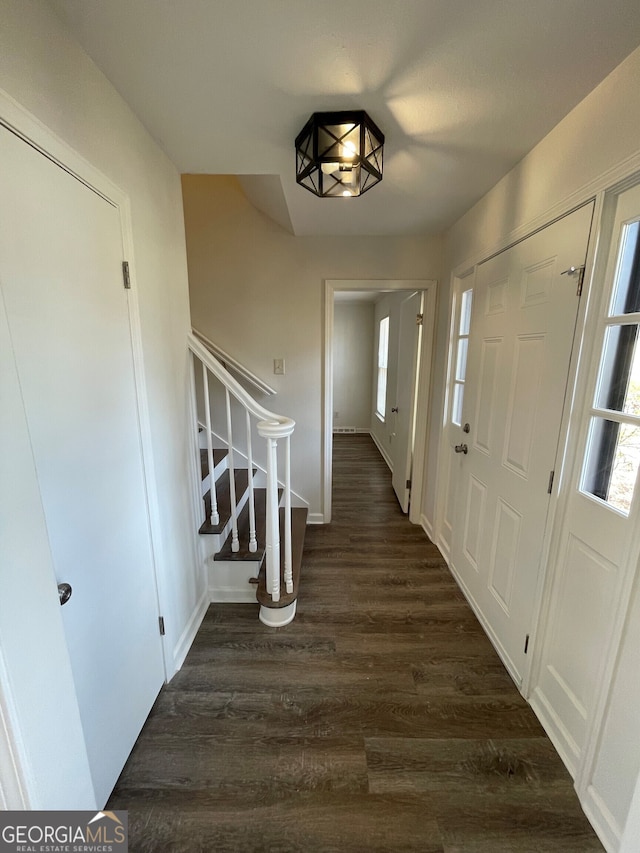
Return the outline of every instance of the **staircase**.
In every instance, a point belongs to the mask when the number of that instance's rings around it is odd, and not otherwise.
[[[189,347],[193,355],[194,398],[197,411],[202,522],[199,528],[201,551],[207,570],[211,601],[245,602],[258,600],[260,621],[271,627],[282,627],[295,619],[308,507],[292,492],[290,480],[290,439],[295,426],[293,421],[264,409],[195,336],[189,335]],[[278,442],[285,446],[278,460]],[[259,450],[254,457],[253,446]]]

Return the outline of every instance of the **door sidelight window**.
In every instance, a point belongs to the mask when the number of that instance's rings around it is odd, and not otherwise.
[[[586,454],[581,485],[581,490],[598,498],[628,516],[633,497],[640,458],[640,221],[623,224],[621,232],[611,298],[605,324],[599,372],[591,415]]]

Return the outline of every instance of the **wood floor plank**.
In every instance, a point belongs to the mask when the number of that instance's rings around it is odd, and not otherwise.
[[[253,802],[249,786],[243,798],[232,794],[210,795],[202,792],[170,791],[167,796],[155,797],[150,790],[133,791],[128,794],[130,836],[135,839],[134,853],[223,853],[228,850],[246,853],[403,853],[445,853],[437,821],[420,798],[322,791],[296,794],[289,798],[267,803]]]
[[[212,604],[181,671],[162,689],[107,807],[128,810],[132,853],[289,853],[535,853],[601,853],[602,848],[581,809],[568,774],[533,713],[515,687],[435,546],[400,511],[386,466],[368,435],[334,436],[333,523],[307,527],[297,616],[285,629],[270,629],[258,622],[258,605]]]

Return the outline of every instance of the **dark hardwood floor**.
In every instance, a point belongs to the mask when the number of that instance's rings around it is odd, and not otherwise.
[[[129,810],[131,850],[158,853],[332,851],[454,853],[589,853],[603,849],[582,813],[569,776],[534,715],[519,694],[450,575],[436,547],[401,512],[392,490],[389,472],[369,436],[334,436],[334,521],[328,526],[308,528],[298,614],[291,626],[273,631],[257,621],[257,605],[212,605],[182,670],[162,691],[107,807]]]

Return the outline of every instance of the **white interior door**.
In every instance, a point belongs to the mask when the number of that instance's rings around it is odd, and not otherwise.
[[[640,185],[622,192],[616,201],[586,402],[576,448],[576,460],[568,491],[564,520],[553,562],[554,576],[540,658],[540,668],[532,701],[551,733],[572,774],[576,774],[586,751],[587,766],[583,766],[578,784],[592,814],[598,814],[613,848],[622,831],[640,767],[638,650],[640,646],[640,577],[638,570],[640,547],[640,505],[637,473],[640,468]],[[593,727],[608,668],[611,679],[600,733]],[[620,637],[617,648],[611,638]]]
[[[71,584],[73,593],[62,614],[97,803],[105,803],[163,682],[162,655],[138,419],[127,296],[121,277],[122,243],[119,210],[7,130],[0,127],[0,278],[57,580]]]
[[[393,470],[392,483],[403,512],[408,513],[411,490],[408,484],[411,479],[417,383],[422,323],[422,292],[415,292],[402,301],[400,309],[396,392],[394,438],[392,449]]]
[[[563,271],[585,263],[593,206],[588,205],[479,266],[475,282],[466,387],[462,421],[471,424],[468,436],[460,430],[460,445],[467,445],[452,545],[452,563],[515,680],[520,684],[530,663],[526,639],[531,627],[549,499],[550,472],[554,469],[578,304],[577,277]]]

